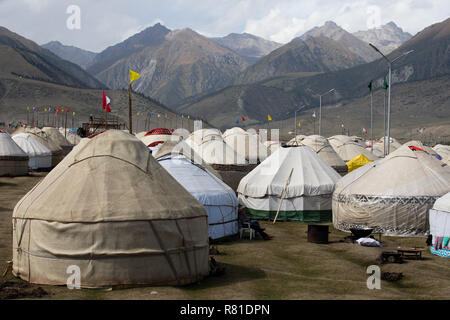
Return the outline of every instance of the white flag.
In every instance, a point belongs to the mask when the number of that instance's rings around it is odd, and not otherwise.
[[[312,116],[314,118],[316,118],[316,113],[314,112]]]

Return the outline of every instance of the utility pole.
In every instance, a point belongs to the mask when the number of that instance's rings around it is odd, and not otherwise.
[[[392,61],[385,56],[379,49],[372,44],[368,44],[376,51],[381,54],[384,59],[388,62],[389,71],[388,96],[388,103],[387,130],[388,138],[387,147],[387,153],[390,154],[390,138],[391,116],[391,96],[392,76],[392,65],[395,61],[404,56],[405,56],[414,51],[415,50],[411,50],[407,52],[405,52],[401,55],[394,59]]]

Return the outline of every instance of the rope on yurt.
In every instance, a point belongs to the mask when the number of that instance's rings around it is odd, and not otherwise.
[[[161,248],[164,252],[164,254],[171,269],[177,281],[178,285],[181,285],[181,282],[174,266],[169,254],[162,241],[153,223],[153,221],[149,220],[149,224]]]
[[[186,245],[185,237],[180,226],[179,225],[178,220],[175,220],[175,224],[176,224],[178,230],[182,237],[182,241],[183,251],[188,269],[190,281],[193,282],[194,280],[192,276],[192,272],[188,257],[188,255]],[[195,256],[195,250],[194,252],[194,258]]]

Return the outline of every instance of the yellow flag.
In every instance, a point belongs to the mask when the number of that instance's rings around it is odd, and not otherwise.
[[[136,80],[140,78],[140,74],[138,74],[138,73],[131,70],[131,69],[129,70],[130,74],[130,84]]]
[[[27,111],[31,110],[30,109],[28,105],[27,107]]]
[[[188,119],[190,119],[190,115],[188,115]]]
[[[299,122],[298,126],[301,127],[301,122]]]
[[[268,117],[268,121],[272,121],[272,118],[269,113]]]
[[[167,119],[167,114],[165,114],[165,118]]]
[[[75,112],[73,112],[73,116],[75,116]]]
[[[47,112],[47,108],[45,108],[44,111]]]
[[[140,112],[139,113],[138,111],[137,116],[140,116]]]

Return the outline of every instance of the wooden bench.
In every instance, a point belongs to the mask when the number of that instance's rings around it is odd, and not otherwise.
[[[402,258],[413,258],[417,260],[422,259],[422,252],[426,250],[423,248],[398,248],[397,252],[400,254]]]

